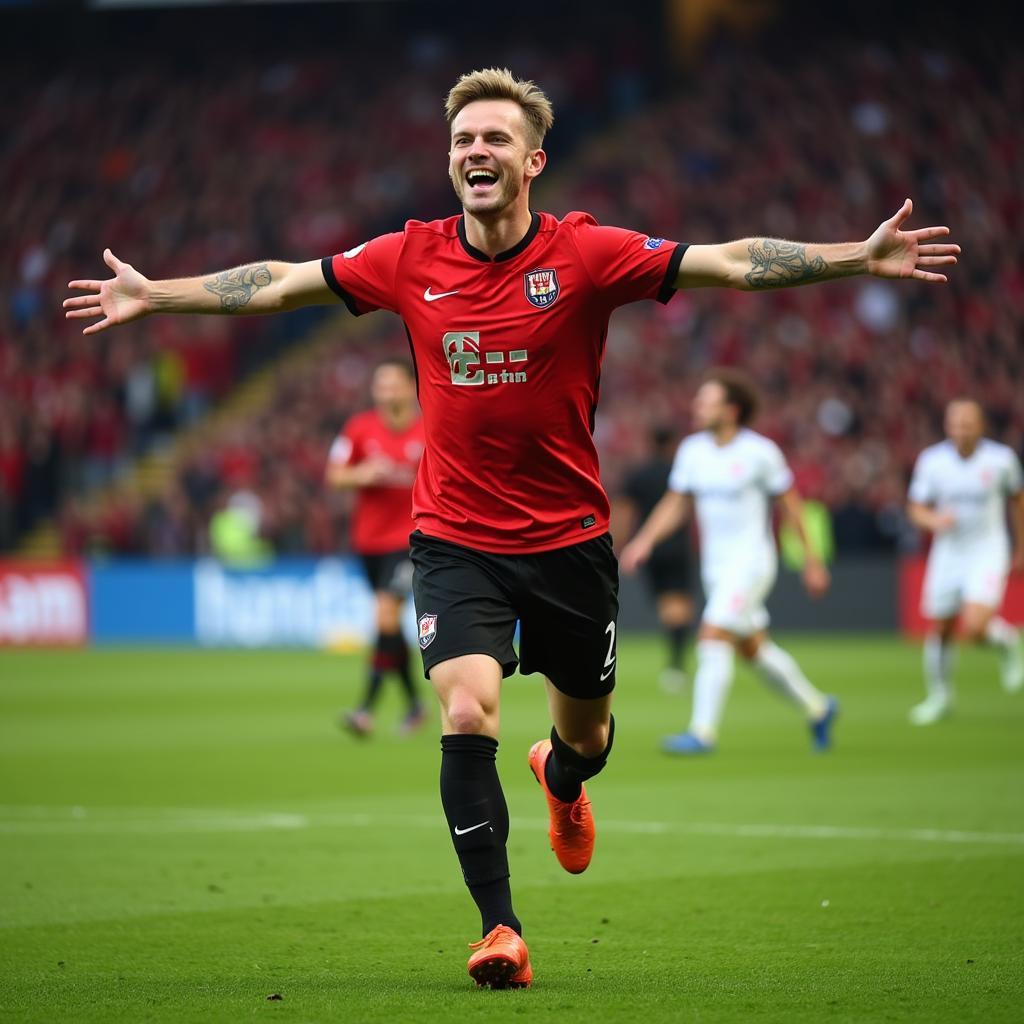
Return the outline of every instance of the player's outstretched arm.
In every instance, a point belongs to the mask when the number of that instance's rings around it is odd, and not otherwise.
[[[955,264],[961,247],[954,243],[934,241],[949,236],[949,227],[935,226],[909,231],[902,228],[914,208],[909,197],[894,216],[882,223],[865,242],[828,244],[807,244],[768,238],[750,238],[714,245],[691,245],[684,253],[675,287],[729,287],[750,292],[797,286],[863,274],[889,278],[908,278],[942,284],[948,279],[936,269]]]
[[[654,547],[673,533],[676,529],[685,524],[691,515],[693,500],[691,495],[667,490],[632,540],[624,547],[620,556],[620,566],[625,573],[632,573],[649,559]]]
[[[267,314],[286,311],[308,305],[332,304],[338,300],[327,286],[319,260],[296,264],[273,261],[254,263],[202,277],[172,280],[152,281],[105,249],[103,259],[115,276],[105,280],[74,280],[69,283],[69,289],[86,293],[66,299],[63,304],[67,320],[84,319],[95,321],[84,328],[83,334],[92,334],[157,313],[248,314]]]
[[[794,486],[779,496],[779,503],[785,517],[795,530],[802,546],[804,554],[803,582],[809,594],[814,598],[822,597],[828,590],[831,584],[831,577],[827,568],[816,553],[805,525],[803,514],[803,503],[799,493]]]

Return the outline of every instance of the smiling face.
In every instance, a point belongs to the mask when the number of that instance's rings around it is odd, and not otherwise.
[[[466,213],[480,216],[499,214],[520,200],[527,201],[529,184],[543,169],[546,159],[543,150],[530,148],[530,140],[520,105],[510,100],[481,100],[466,104],[452,121],[449,172],[455,191]]]

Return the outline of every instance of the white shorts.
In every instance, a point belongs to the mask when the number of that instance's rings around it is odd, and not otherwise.
[[[934,544],[929,556],[922,590],[921,611],[925,618],[933,620],[955,617],[966,603],[977,604],[996,610],[1001,606],[1006,588],[1010,562],[1008,544],[1000,538],[998,542],[986,542],[958,546]]]
[[[727,566],[713,576],[704,575],[704,587],[707,598],[701,622],[743,637],[751,636],[767,628],[771,618],[764,604],[775,582],[777,569],[774,559],[769,562]]]

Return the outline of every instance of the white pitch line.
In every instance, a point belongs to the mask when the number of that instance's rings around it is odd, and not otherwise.
[[[253,814],[253,815],[164,818],[111,819],[79,818],[63,820],[0,820],[0,835],[65,835],[152,834],[252,832],[308,828],[310,823],[304,816],[291,814]]]
[[[972,831],[926,828],[914,829],[883,829],[879,828],[819,825],[736,824],[693,822],[671,825],[663,831],[684,832],[688,834],[717,835],[744,838],[789,838],[831,840],[857,840],[903,842],[922,842],[956,844],[1024,845],[1024,833]],[[633,823],[636,827],[632,830],[658,832],[662,823]],[[617,823],[623,827],[630,823]]]
[[[441,815],[384,816],[354,813],[269,813],[200,809],[167,809],[164,813],[142,808],[65,808],[0,806],[0,835],[70,835],[215,833],[302,830],[320,828],[444,828]],[[673,836],[699,835],[746,839],[783,839],[928,843],[966,845],[1024,846],[1024,833],[932,828],[889,829],[872,827],[822,825],[611,820],[598,818],[599,830],[612,833]],[[546,819],[517,818],[511,822],[516,828],[545,828]]]

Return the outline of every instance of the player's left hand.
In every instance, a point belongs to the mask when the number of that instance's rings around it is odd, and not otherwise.
[[[829,571],[823,564],[815,562],[806,564],[803,573],[803,582],[810,596],[815,599],[822,597],[829,589],[831,582],[831,577]]]
[[[1024,545],[1015,549],[1012,557],[1011,566],[1011,572],[1015,574],[1024,574]]]
[[[908,278],[945,284],[947,276],[924,268],[954,265],[961,250],[959,245],[949,242],[922,244],[949,235],[950,229],[945,226],[933,226],[910,231],[899,230],[914,210],[912,201],[908,198],[894,216],[880,225],[867,241],[867,272],[875,276],[890,278]]]

